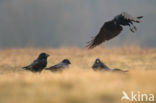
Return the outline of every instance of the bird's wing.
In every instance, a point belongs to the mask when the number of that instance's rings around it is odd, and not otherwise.
[[[102,67],[106,70],[111,70],[108,66],[103,63],[102,62]]]
[[[102,27],[97,35],[90,41],[88,43],[87,47],[91,49],[104,42],[113,38],[119,34],[122,30],[122,27],[118,25],[117,27],[112,21],[109,21],[105,23]]]
[[[135,17],[134,17],[129,14],[125,12],[123,12],[120,14],[124,19],[132,21],[139,23],[142,21],[139,19],[143,18],[143,16]]]
[[[49,70],[58,69],[66,67],[65,66],[65,64],[61,62],[61,63],[55,65],[48,68],[46,69]]]
[[[37,59],[35,60],[29,65],[25,67],[22,67],[28,70],[30,70],[35,66],[39,65],[40,63],[41,62]]]

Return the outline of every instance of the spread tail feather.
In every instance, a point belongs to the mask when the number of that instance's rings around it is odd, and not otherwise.
[[[26,67],[21,67],[25,70],[30,70],[30,69],[27,65]]]

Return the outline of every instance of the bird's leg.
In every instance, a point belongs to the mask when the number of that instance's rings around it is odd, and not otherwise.
[[[133,22],[130,22],[130,23],[133,27],[135,30],[136,32],[137,30],[137,29],[133,24]]]
[[[134,29],[133,31],[134,28],[133,29],[129,23],[128,26],[129,26],[131,31],[134,32]]]
[[[136,32],[137,30],[137,29],[133,24],[133,28],[135,29]]]

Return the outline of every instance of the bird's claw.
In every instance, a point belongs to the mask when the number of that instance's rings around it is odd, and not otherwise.
[[[135,30],[136,32],[137,30],[137,29],[134,25],[133,27]]]
[[[136,32],[131,28],[129,29],[133,32]]]

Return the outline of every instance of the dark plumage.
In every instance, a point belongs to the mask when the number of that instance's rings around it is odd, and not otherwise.
[[[115,68],[110,71],[115,72],[128,72],[128,70],[124,70],[126,71],[116,68]]]
[[[107,71],[111,69],[102,62],[101,61],[101,60],[97,58],[94,63],[92,67],[93,69],[93,70],[97,71],[98,70],[102,70]]]
[[[98,71],[105,71],[118,72],[127,72],[129,71],[124,71],[120,69],[117,68],[111,69],[107,66],[99,59],[97,58],[94,63],[92,67],[93,70]]]
[[[25,67],[22,67],[26,70],[29,70],[33,72],[41,72],[47,65],[47,58],[49,55],[45,53],[41,53],[36,60],[33,61],[32,64],[29,65]]]
[[[46,70],[57,71],[61,71],[65,68],[68,68],[70,66],[68,65],[72,63],[67,59],[64,59],[64,60],[57,64],[48,68],[46,68]]]
[[[100,44],[113,38],[120,34],[120,33],[123,29],[122,26],[129,26],[131,31],[134,32],[138,29],[133,25],[133,22],[139,23],[142,21],[139,19],[143,18],[143,16],[135,17],[133,17],[129,14],[125,12],[122,12],[122,13],[116,16],[115,17],[115,18],[111,20],[104,23],[104,24],[97,35],[90,41],[88,43],[87,47],[91,48],[90,49],[95,47]]]

